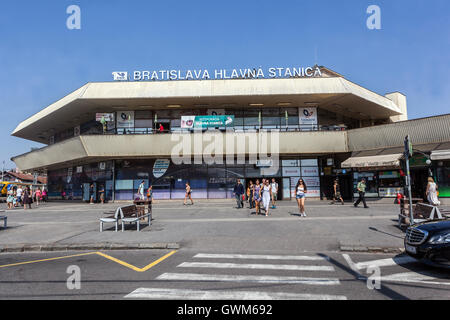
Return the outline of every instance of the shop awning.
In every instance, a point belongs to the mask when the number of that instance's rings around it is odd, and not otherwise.
[[[450,160],[450,150],[437,150],[431,152],[431,160]]]
[[[402,158],[403,154],[399,154],[379,155],[375,156],[357,157],[352,157],[342,162],[341,167],[344,168],[358,168],[381,167],[400,167],[400,158]]]

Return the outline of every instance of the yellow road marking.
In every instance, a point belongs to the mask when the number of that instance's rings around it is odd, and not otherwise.
[[[137,272],[144,272],[161,262],[175,253],[178,250],[174,250],[155,261],[142,268],[139,268],[126,262],[113,257],[101,252],[91,252],[72,255],[59,257],[29,261],[10,264],[4,265],[0,265],[0,268],[29,264],[41,262],[57,260],[75,257],[95,254],[99,255],[109,260],[113,261],[117,263],[133,270]]]
[[[56,260],[64,259],[74,257],[83,256],[88,255],[97,254],[97,252],[88,252],[90,253],[85,253],[73,255],[58,257],[45,259],[29,261],[16,263],[4,265],[0,265],[0,268],[8,267],[13,266],[28,264],[36,263],[40,262]]]
[[[157,260],[142,268],[139,268],[126,262],[100,252],[96,253],[107,259],[111,260],[115,262],[131,269],[137,272],[144,272],[174,254],[177,250],[173,250],[167,254]]]

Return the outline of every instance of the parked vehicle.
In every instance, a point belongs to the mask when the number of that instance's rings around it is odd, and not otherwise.
[[[436,220],[419,223],[409,227],[406,231],[406,235],[404,240],[405,250],[407,254],[426,263],[436,266],[450,268],[450,220]]]

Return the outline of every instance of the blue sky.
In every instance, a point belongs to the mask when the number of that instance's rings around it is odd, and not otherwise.
[[[9,136],[20,122],[89,81],[111,81],[111,71],[123,70],[196,69],[237,68],[278,66],[283,67],[312,65],[317,62],[342,74],[348,79],[380,94],[399,91],[407,95],[409,118],[417,118],[450,112],[450,0],[381,0],[253,1],[220,1],[194,0],[188,1],[100,0],[78,1],[52,0],[28,1],[1,1],[0,12],[0,104],[3,117],[0,145],[1,149],[0,165],[4,159],[7,168],[16,167],[10,158],[42,145]],[[67,6],[75,4],[81,7],[81,30],[67,30]],[[367,7],[374,4],[381,8],[381,30],[370,30],[366,27]]]

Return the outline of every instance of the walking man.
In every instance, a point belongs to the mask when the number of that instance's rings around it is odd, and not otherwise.
[[[278,184],[275,179],[276,178],[272,178],[271,188],[272,200],[272,209],[275,209],[276,207],[275,203],[277,199],[278,189]]]
[[[237,181],[237,183],[234,187],[234,188],[233,192],[236,198],[238,209],[241,208],[243,208],[243,202],[244,188],[239,178]]]
[[[357,207],[361,201],[363,202],[364,206],[364,208],[369,208],[366,203],[365,198],[365,196],[366,182],[364,178],[357,184],[357,190],[359,194],[359,198],[358,199],[354,204],[355,207]]]

